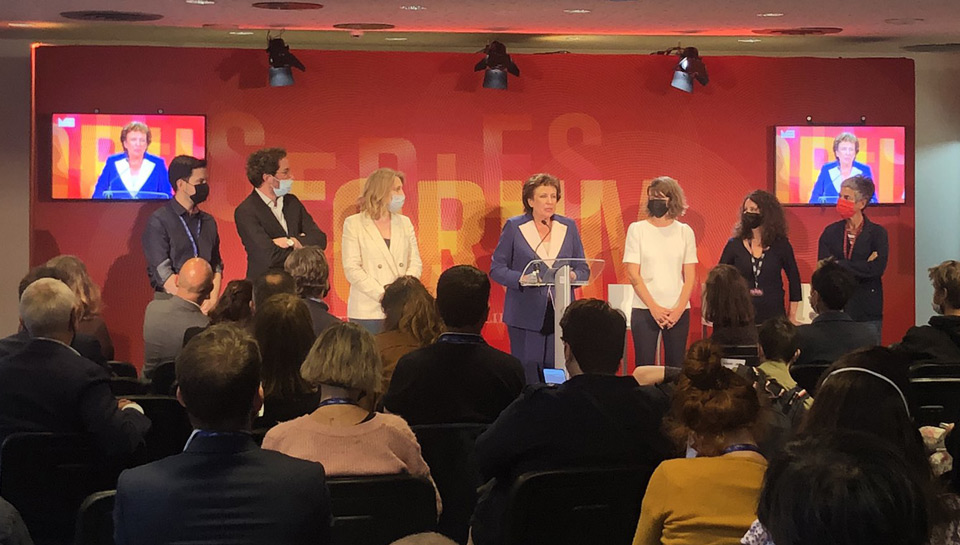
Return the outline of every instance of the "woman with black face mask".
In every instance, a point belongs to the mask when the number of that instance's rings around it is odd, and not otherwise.
[[[631,331],[634,342],[637,366],[655,364],[658,337],[662,335],[665,365],[680,367],[684,358],[689,327],[689,300],[696,282],[697,255],[695,238],[692,228],[676,219],[685,213],[687,207],[683,192],[676,180],[663,176],[653,180],[647,189],[647,219],[631,224],[628,230],[623,261],[635,293],[631,318]]]
[[[802,296],[801,281],[793,249],[787,237],[787,225],[782,206],[774,195],[762,190],[755,190],[744,199],[739,221],[734,228],[734,232],[723,250],[719,263],[732,265],[737,268],[748,284],[754,305],[756,324],[773,317],[786,315],[793,323],[798,324],[797,310]],[[789,286],[789,313],[784,306],[784,293],[782,272],[786,274]]]

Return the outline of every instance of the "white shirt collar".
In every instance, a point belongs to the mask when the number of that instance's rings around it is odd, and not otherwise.
[[[282,206],[282,196],[278,197],[275,204],[271,198],[264,193],[258,188],[255,188],[256,193],[258,194],[265,204],[272,208],[278,206]]]

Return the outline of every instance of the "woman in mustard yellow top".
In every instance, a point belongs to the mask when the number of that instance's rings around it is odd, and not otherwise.
[[[760,409],[758,394],[749,381],[721,365],[719,348],[709,341],[697,341],[688,352],[667,422],[668,429],[679,443],[696,451],[697,457],[665,461],[655,470],[643,499],[634,545],[737,545],[756,517],[756,506],[767,462],[757,448],[754,435]]]

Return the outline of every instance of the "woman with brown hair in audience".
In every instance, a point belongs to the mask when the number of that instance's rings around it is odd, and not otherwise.
[[[399,359],[410,352],[433,343],[443,331],[443,324],[438,312],[434,298],[417,278],[410,276],[403,276],[386,286],[381,304],[385,317],[382,331],[375,338],[382,361],[382,376],[381,389],[378,393],[386,392]]]
[[[264,392],[264,414],[258,423],[258,427],[269,427],[278,422],[290,420],[309,413],[315,409],[319,400],[319,392],[301,377],[300,369],[315,339],[310,315],[305,303],[293,294],[279,294],[271,297],[258,309],[254,319],[253,328],[262,356],[262,380]]]
[[[686,448],[697,457],[664,461],[654,471],[643,499],[634,545],[700,545],[706,543],[721,545],[737,545],[755,518],[757,500],[767,462],[760,453],[755,437],[761,407],[757,391],[749,381],[721,364],[719,347],[709,340],[695,342],[688,352],[665,426],[680,448]]]
[[[106,360],[114,360],[114,346],[105,322],[101,315],[102,306],[101,291],[100,287],[92,281],[82,260],[72,255],[59,255],[49,260],[45,265],[59,271],[67,277],[67,284],[74,292],[78,301],[76,332],[94,337],[100,343],[101,353]]]
[[[242,328],[246,327],[252,316],[251,304],[253,297],[253,284],[249,280],[241,279],[228,282],[213,309],[209,313],[210,325],[226,322],[231,322]]]
[[[709,273],[706,281],[704,293],[704,315],[707,321],[713,324],[711,339],[721,345],[741,345],[756,344],[758,340],[757,327],[755,326],[754,309],[746,282],[734,266],[721,264],[714,267]]]
[[[358,323],[343,322],[324,330],[310,349],[301,369],[301,375],[306,382],[319,390],[320,399],[312,413],[277,425],[266,434],[262,448],[274,450],[299,458],[322,463],[328,476],[409,474],[432,481],[429,468],[421,455],[419,443],[407,423],[397,415],[372,412],[360,406],[360,398],[379,390],[381,375],[381,361],[372,335]],[[439,493],[437,497],[439,513]]]

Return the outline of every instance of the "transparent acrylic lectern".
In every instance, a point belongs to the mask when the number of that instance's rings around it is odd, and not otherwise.
[[[587,285],[596,278],[600,278],[605,261],[598,259],[564,258],[557,259],[537,260],[530,261],[523,271],[520,282],[521,286],[537,287],[548,286],[553,286],[554,325],[555,337],[554,341],[555,355],[555,368],[565,370],[565,365],[560,321],[567,307],[573,300],[572,289]]]

